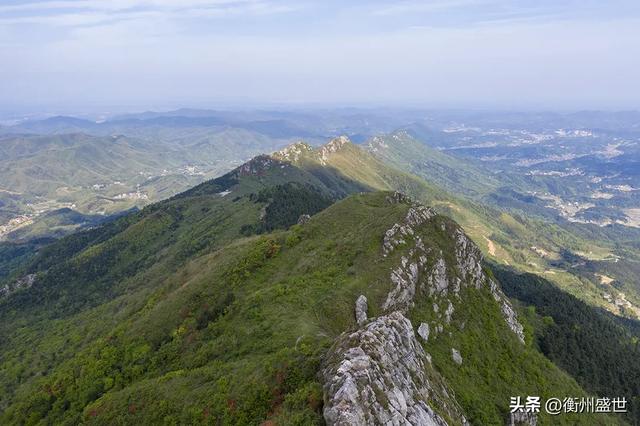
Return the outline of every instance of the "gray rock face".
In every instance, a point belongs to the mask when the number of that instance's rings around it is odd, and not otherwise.
[[[519,411],[514,413],[510,413],[509,418],[507,422],[507,426],[537,426],[537,415],[534,413],[528,413],[523,411]]]
[[[369,425],[373,424],[396,425],[435,425],[442,426],[447,424],[426,402],[433,390],[426,374],[429,362],[426,354],[415,337],[411,323],[402,313],[396,311],[388,315],[379,317],[352,333],[344,334],[336,341],[322,373],[325,384],[324,418],[328,425]]]
[[[415,235],[415,228],[426,222],[437,214],[433,209],[420,205],[416,204],[410,207],[405,218],[401,224],[395,224],[393,227],[386,231],[383,241],[383,256],[385,257],[393,251],[398,246],[406,243],[406,238]],[[393,199],[395,202],[399,202],[399,196]],[[417,240],[416,244],[421,245]]]
[[[449,300],[448,305],[448,306],[445,312],[445,321],[448,325],[451,321],[451,318],[454,311],[454,309],[453,305]]]
[[[460,228],[455,231],[456,249],[455,247],[456,254],[457,266],[464,280],[469,280],[478,290],[482,286],[486,279],[482,270],[482,255],[479,249],[468,238]]]
[[[453,360],[456,364],[461,365],[463,361],[462,357],[460,353],[457,349],[453,348],[452,349],[452,358]]]
[[[428,341],[430,331],[429,326],[427,323],[421,323],[417,331],[419,336],[426,342]]]
[[[383,241],[383,257],[387,257],[400,245],[412,244],[408,249],[408,256],[403,256],[399,265],[391,272],[390,279],[395,286],[388,295],[383,305],[385,311],[400,310],[405,311],[412,306],[421,272],[426,266],[428,252],[421,238],[417,233],[417,227],[427,222],[437,214],[431,209],[414,203],[409,209],[402,223],[396,224],[386,232]]]
[[[297,222],[298,225],[303,225],[309,222],[311,218],[311,216],[307,214],[304,214],[300,216]]]
[[[413,233],[410,229],[399,224],[395,224],[392,228],[386,231],[383,242],[383,255],[385,257],[399,245],[401,244],[405,244],[406,242],[404,238],[409,236]]]
[[[444,259],[440,258],[436,263],[428,279],[429,294],[432,295],[436,293],[441,294],[446,294],[449,287],[446,272],[446,265]]]
[[[500,305],[503,316],[508,326],[517,336],[522,343],[525,343],[523,327],[517,319],[517,316],[511,304],[505,295],[499,288],[498,284],[494,280],[489,281],[490,290],[494,298]]]
[[[360,325],[364,324],[367,320],[367,310],[368,308],[367,299],[364,295],[360,295],[356,300],[355,309],[355,315],[357,324]]]
[[[386,300],[383,305],[384,310],[399,309],[405,309],[411,306],[415,295],[416,287],[418,280],[418,263],[414,262],[410,262],[403,258],[403,263],[391,272],[391,281],[395,284],[395,288],[389,293]]]

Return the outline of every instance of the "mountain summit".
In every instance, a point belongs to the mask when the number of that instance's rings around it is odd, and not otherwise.
[[[296,163],[305,158],[308,159],[312,159],[319,162],[323,165],[326,165],[331,155],[336,153],[346,146],[353,145],[347,136],[338,136],[325,144],[315,149],[310,145],[304,142],[298,142],[288,146],[279,151],[276,152],[272,155],[276,158]]]

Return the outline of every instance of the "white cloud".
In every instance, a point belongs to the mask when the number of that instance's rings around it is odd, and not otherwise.
[[[110,22],[143,18],[150,19],[157,17],[182,19],[187,18],[218,18],[230,15],[260,15],[289,12],[296,9],[295,6],[267,0],[183,0],[179,1],[171,0],[78,0],[72,1],[31,2],[16,5],[10,5],[0,6],[0,25],[13,25],[26,24],[47,25],[63,27],[88,26]]]
[[[66,1],[27,1],[20,4],[8,5],[0,6],[0,13],[27,11],[36,12],[49,12],[57,10],[80,9],[88,9],[106,11],[113,11],[137,8],[159,8],[171,10],[183,9],[197,7],[209,7],[232,6],[255,3],[255,0],[181,0],[179,1],[171,0],[68,0]]]
[[[419,26],[393,25],[394,19],[383,20],[388,26],[364,26],[352,29],[370,8],[351,10],[336,20],[335,15],[317,16],[314,10],[290,15],[262,16],[290,10],[290,3],[266,1],[218,2],[206,4],[234,4],[235,10],[202,8],[199,1],[186,0],[191,8],[177,12],[170,10],[177,2],[155,1],[155,8],[134,8],[118,14],[103,10],[67,11],[55,15],[33,14],[33,19],[59,19],[51,26],[64,28],[56,32],[40,28],[36,30],[1,25],[0,17],[0,58],[0,82],[1,101],[84,102],[90,99],[118,103],[164,100],[225,99],[236,98],[277,101],[380,101],[393,101],[506,104],[510,102],[580,103],[606,101],[630,104],[640,99],[640,84],[635,74],[640,65],[640,23],[637,19],[597,20],[506,20],[490,25],[482,15],[482,25]],[[148,2],[115,0],[121,6]],[[201,18],[220,17],[217,21],[197,21]]]

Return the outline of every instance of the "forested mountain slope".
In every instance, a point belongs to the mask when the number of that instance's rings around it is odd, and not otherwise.
[[[153,202],[168,198],[205,180],[221,175],[261,152],[277,149],[287,144],[287,140],[243,129],[223,127],[189,129],[183,127],[161,127],[135,130],[124,127],[127,137],[117,129],[99,134],[69,133],[39,135],[29,134],[9,134],[0,136],[0,240],[18,241],[26,238],[65,235],[84,226],[96,224],[90,218],[119,213],[134,207],[140,208]],[[59,212],[63,209],[74,210],[73,220]]]
[[[640,364],[637,360],[640,356],[640,322],[617,317],[607,312],[589,306],[572,296],[563,292],[551,283],[536,275],[518,273],[512,270],[494,266],[493,270],[500,281],[506,294],[526,306],[526,314],[535,326],[535,343],[545,355],[564,370],[570,373],[588,391],[601,395],[608,394],[625,396],[628,400],[629,418],[637,424],[640,420]]]
[[[330,422],[341,381],[332,371],[358,342],[348,340],[353,332],[376,337],[362,349],[391,384],[361,383],[363,393],[371,392],[377,401],[351,400],[353,410],[371,420],[408,413],[389,409],[396,388],[411,393],[413,413],[456,424],[504,422],[511,394],[557,394],[584,395],[578,385],[537,352],[489,273],[482,269],[480,253],[453,222],[389,192],[350,197],[287,231],[239,239],[196,256],[165,274],[153,273],[159,265],[128,272],[129,277],[115,277],[103,285],[120,289],[92,306],[78,303],[73,311],[46,303],[39,308],[50,315],[46,323],[2,329],[4,339],[11,333],[12,345],[3,345],[4,423],[14,423],[26,418],[73,424],[81,420],[90,424],[180,422],[254,424],[267,419],[286,424],[321,423],[324,399],[324,418]],[[71,262],[98,255],[100,246],[133,230],[127,229],[74,255]],[[402,365],[382,359],[374,362],[375,354],[393,357],[396,352],[407,354]],[[37,280],[25,295],[44,287],[61,292],[55,283]],[[16,293],[1,306],[19,309],[25,298]],[[86,295],[67,287],[65,305]],[[354,314],[354,305],[361,294],[368,299],[357,318]],[[414,371],[408,383],[401,370]],[[430,332],[416,331],[424,323]],[[582,416],[586,423],[598,419]],[[159,238],[155,232],[146,242]],[[387,349],[395,341],[396,351]]]
[[[46,422],[62,424],[164,423],[257,424],[268,419],[278,424],[332,424],[352,418],[381,423],[392,419],[429,419],[440,424],[499,424],[507,421],[509,398],[515,395],[586,395],[580,386],[535,348],[532,327],[517,314],[482,261],[480,251],[453,221],[394,192],[368,192],[397,185],[435,199],[441,192],[412,177],[374,162],[345,140],[338,140],[298,158],[286,159],[287,153],[258,157],[222,177],[94,229],[63,238],[11,269],[0,304],[1,422],[11,424]],[[349,364],[356,353],[368,360],[365,370],[348,370],[359,386],[354,394],[336,369]],[[583,424],[615,424],[620,418],[580,415]],[[574,424],[577,418],[539,416],[540,424]]]

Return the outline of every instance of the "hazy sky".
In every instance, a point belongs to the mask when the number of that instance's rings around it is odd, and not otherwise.
[[[613,109],[640,108],[640,1],[533,1],[465,0],[437,1],[147,0],[1,0],[0,5],[0,106],[2,110],[104,108],[119,106],[126,109],[265,104],[405,105],[439,107],[596,108]]]

